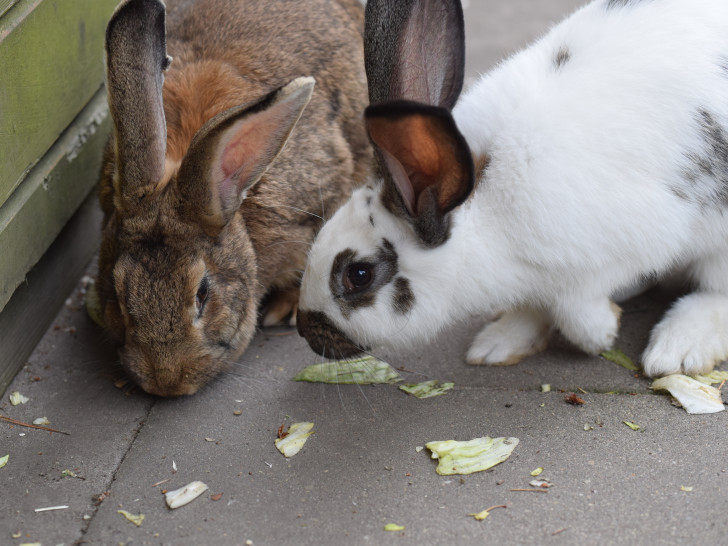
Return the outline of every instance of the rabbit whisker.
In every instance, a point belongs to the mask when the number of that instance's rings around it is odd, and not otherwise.
[[[268,248],[282,244],[299,244],[308,245],[309,247],[313,245],[313,243],[309,241],[293,240],[289,240],[291,241],[278,241],[270,244],[263,248]]]
[[[288,205],[269,205],[265,206],[261,205],[261,208],[289,208],[294,210],[314,217],[324,221],[324,218],[312,212],[301,209],[294,206]]]

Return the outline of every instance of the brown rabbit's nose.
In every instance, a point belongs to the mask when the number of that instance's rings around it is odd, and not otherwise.
[[[304,337],[313,351],[327,358],[346,358],[356,356],[364,353],[366,349],[358,346],[347,337],[324,313],[316,311],[304,311],[299,308],[297,318],[297,328],[300,335]]]
[[[158,363],[152,365],[149,359],[144,356],[142,352],[129,349],[125,347],[118,352],[122,366],[131,379],[146,392],[153,395],[164,397],[173,397],[194,394],[200,387],[193,374],[186,373],[184,366],[170,364],[166,365]]]

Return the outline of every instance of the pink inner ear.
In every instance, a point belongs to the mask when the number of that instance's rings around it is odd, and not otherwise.
[[[224,149],[221,159],[221,166],[223,173],[226,178],[232,177],[240,169],[242,164],[245,160],[247,149],[248,148],[242,138],[238,138],[231,141]]]
[[[242,123],[242,127],[238,128],[232,135],[224,147],[220,160],[220,166],[225,179],[236,179],[240,181],[241,185],[252,175],[252,167],[259,163],[261,152],[261,141],[257,140],[259,147],[255,146],[256,142],[256,138],[253,134],[252,128],[258,129],[258,139],[262,138],[260,134],[266,132],[256,125],[252,127],[245,123]]]
[[[275,107],[246,117],[236,123],[223,138],[224,147],[219,160],[219,166],[222,176],[218,184],[223,207],[238,207],[242,193],[258,180],[278,152],[290,126],[283,114],[287,111],[279,112]]]
[[[250,174],[245,172],[245,167],[255,163],[255,151],[246,139],[249,131],[244,127],[235,133],[225,146],[220,158],[220,168],[222,172],[222,176],[218,183],[219,194],[224,208],[237,206],[240,194]]]

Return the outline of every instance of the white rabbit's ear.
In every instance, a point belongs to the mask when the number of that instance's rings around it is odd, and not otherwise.
[[[365,64],[369,86],[370,104],[402,99],[452,109],[462,89],[464,74],[464,34],[463,11],[459,0],[368,0],[365,13]]]
[[[219,230],[227,224],[241,205],[246,193],[264,174],[283,148],[313,93],[314,79],[310,77],[300,77],[257,101],[232,108],[211,119],[196,134],[182,163],[178,176],[178,188],[185,202],[186,211],[212,231]]]
[[[130,207],[151,192],[163,176],[166,147],[166,125],[162,101],[163,72],[171,61],[166,51],[165,5],[158,0],[127,0],[119,5],[108,24],[106,32],[106,80],[109,103],[115,130],[117,162],[121,187],[116,189],[123,201],[132,200]]]
[[[440,244],[446,239],[449,226],[448,213],[467,199],[474,187],[474,166],[469,147],[448,110],[406,101],[396,101],[368,107],[365,112],[367,130],[380,158],[380,165],[385,171],[385,184],[396,189],[414,226],[425,244],[432,246]],[[397,211],[390,203],[389,210]]]

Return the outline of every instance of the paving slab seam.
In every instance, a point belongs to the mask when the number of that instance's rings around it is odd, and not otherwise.
[[[117,475],[124,463],[127,457],[133,448],[140,433],[146,424],[147,420],[150,416],[156,404],[156,400],[152,400],[147,408],[144,417],[140,419],[137,427],[133,432],[127,448],[122,455],[118,463],[111,474],[111,478],[103,488],[101,494],[112,491],[113,484],[117,479]],[[84,537],[85,537],[103,502],[96,502],[88,519],[84,521],[84,525],[80,531],[80,536],[71,544],[74,546],[85,543]]]

